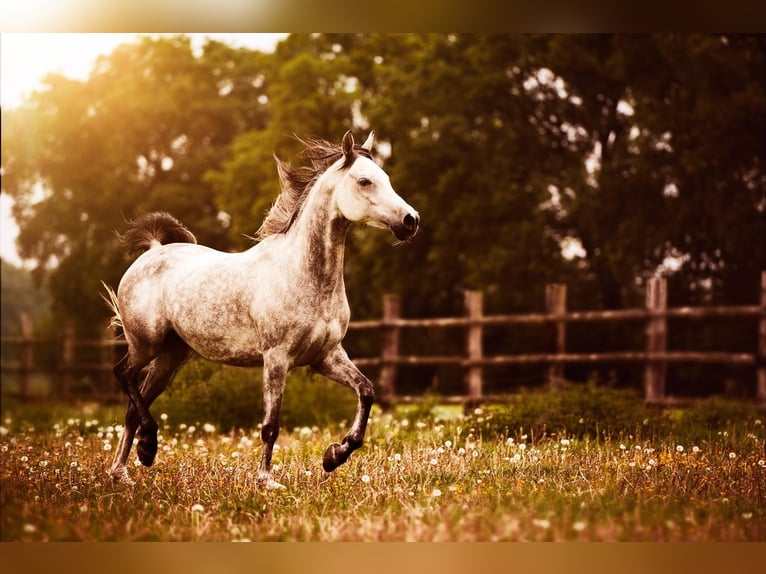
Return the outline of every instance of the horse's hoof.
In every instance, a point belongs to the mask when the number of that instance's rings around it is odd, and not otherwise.
[[[280,483],[276,481],[269,475],[265,475],[263,476],[259,476],[257,480],[257,485],[259,489],[263,491],[278,490],[285,490],[288,488]]]
[[[267,491],[272,490],[287,490],[286,486],[270,478],[265,482],[262,488]]]
[[[126,466],[122,466],[117,468],[113,469],[108,473],[111,478],[113,483],[118,484],[118,483],[127,485],[128,486],[134,486],[135,482],[130,478]]]
[[[153,463],[157,453],[158,447],[157,439],[156,435],[145,437],[142,436],[137,445],[137,454],[140,461],[144,466],[150,467]]]
[[[332,443],[327,449],[323,457],[323,469],[328,473],[333,471],[345,461],[338,452],[342,446],[337,443]]]

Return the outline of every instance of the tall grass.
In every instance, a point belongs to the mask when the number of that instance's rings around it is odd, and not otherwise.
[[[623,418],[611,416],[625,396],[578,388],[557,396],[528,393],[504,406],[486,407],[467,414],[429,404],[385,414],[374,408],[365,446],[333,474],[323,473],[320,462],[326,445],[342,437],[348,424],[342,420],[321,425],[294,419],[295,425],[286,425],[274,454],[275,478],[287,486],[285,491],[259,492],[254,480],[261,447],[258,427],[226,427],[195,416],[188,420],[155,408],[160,424],[160,450],[154,467],[133,466],[134,487],[112,483],[106,473],[119,437],[122,410],[91,407],[42,409],[5,403],[0,433],[1,535],[3,541],[76,540],[341,541],[647,540],[656,541],[766,540],[766,465],[764,421],[757,411],[738,405],[711,403],[683,411],[647,411],[636,401],[624,405]],[[612,404],[612,412],[603,412],[597,422],[597,405]]]

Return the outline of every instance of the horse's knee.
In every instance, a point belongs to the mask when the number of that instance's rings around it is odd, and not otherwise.
[[[362,405],[366,408],[370,408],[374,401],[375,396],[374,389],[372,382],[366,379],[359,387],[359,399]]]
[[[263,442],[269,444],[273,444],[278,437],[279,433],[279,425],[275,423],[267,423],[262,426],[261,433],[261,437]]]

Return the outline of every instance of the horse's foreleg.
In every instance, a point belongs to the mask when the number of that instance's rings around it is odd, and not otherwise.
[[[335,381],[351,388],[357,393],[358,405],[356,416],[350,431],[344,438],[341,444],[334,443],[328,447],[323,458],[323,467],[326,472],[330,472],[347,461],[353,451],[361,447],[364,439],[368,418],[374,399],[374,391],[372,382],[353,364],[342,347],[339,346],[319,363],[311,366],[315,371]]]
[[[274,445],[279,435],[279,418],[287,371],[287,365],[271,357],[264,357],[263,387],[264,415],[261,433],[263,448],[257,479],[258,486],[262,489],[276,489],[285,487],[274,480],[271,475],[271,463]]]

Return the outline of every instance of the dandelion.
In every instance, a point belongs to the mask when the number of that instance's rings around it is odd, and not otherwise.
[[[753,514],[752,512],[744,512],[742,515],[742,516],[745,520],[749,520],[752,518]]]
[[[313,432],[311,428],[305,426],[300,429],[300,433],[299,434],[303,437],[307,437],[311,436]]]
[[[434,488],[431,494],[431,497],[434,498],[440,497],[442,495],[442,491],[440,489],[436,488]]]
[[[37,531],[37,528],[32,524],[26,523],[23,527],[23,531],[28,534],[31,534]]]
[[[401,460],[401,454],[397,453],[395,453],[394,456],[394,460],[398,462],[402,461]]]
[[[694,453],[698,453],[700,452],[700,448],[696,445],[692,447],[692,452]]]
[[[764,468],[766,468],[766,460],[762,459],[759,459],[757,463],[759,467]]]
[[[436,458],[432,458],[431,460],[430,458],[429,464],[434,465],[434,466],[438,464],[438,460]]]
[[[657,461],[653,458],[648,459],[648,463],[649,467],[652,467],[657,465]]]
[[[510,437],[506,439],[506,445],[508,446],[512,446],[514,443],[514,439],[511,437]]]
[[[546,529],[550,528],[550,521],[546,519],[533,519],[532,523],[533,523],[534,526],[544,529]]]
[[[444,446],[447,448],[451,448],[453,443],[452,442],[451,440],[447,440],[444,442]]]
[[[204,506],[198,503],[195,503],[191,508],[191,512],[193,513],[198,512],[200,513],[205,511]]]
[[[0,436],[4,436],[8,434],[9,430],[9,429],[4,426],[0,426]]]
[[[112,448],[111,442],[105,441],[103,445],[103,450],[106,451],[110,451]]]
[[[371,480],[370,476],[366,474],[361,476],[361,481],[366,484],[369,484]]]
[[[196,431],[196,427],[194,425],[190,425],[187,429],[187,433],[190,434],[194,433]]]
[[[682,445],[678,445],[676,446],[676,450],[678,453],[682,453],[684,451],[684,447]]]
[[[573,530],[579,532],[583,531],[586,527],[586,523],[583,521],[576,521],[572,526]]]
[[[560,440],[560,444],[565,447],[570,445],[570,440],[565,438]]]
[[[203,430],[208,433],[212,433],[216,431],[215,425],[214,425],[210,423],[205,423],[203,427]]]
[[[519,449],[523,451],[524,450],[526,449],[526,444],[524,443],[520,443],[518,446]]]
[[[734,460],[737,456],[735,452],[730,452],[728,455],[729,459]]]

